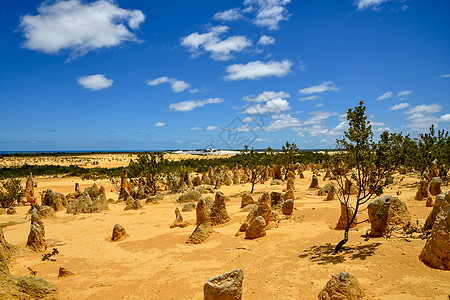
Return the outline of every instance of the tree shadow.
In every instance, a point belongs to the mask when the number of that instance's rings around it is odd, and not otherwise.
[[[378,242],[354,247],[343,247],[341,252],[335,254],[334,251],[335,245],[328,243],[324,245],[318,246],[314,246],[309,249],[304,250],[302,254],[298,256],[301,258],[309,258],[310,261],[315,262],[321,265],[332,264],[337,264],[342,263],[348,260],[364,260],[368,257],[374,255],[376,248],[382,244]]]

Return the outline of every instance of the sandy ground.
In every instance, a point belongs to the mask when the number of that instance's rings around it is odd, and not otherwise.
[[[195,228],[193,224],[185,228],[168,228],[175,218],[174,209],[183,205],[174,203],[179,194],[168,195],[158,204],[145,204],[142,210],[134,211],[124,211],[124,204],[110,204],[110,211],[94,214],[67,215],[64,211],[57,213],[57,218],[44,220],[47,241],[55,242],[60,253],[54,257],[56,261],[41,261],[42,253],[35,253],[24,250],[8,265],[15,276],[29,275],[28,267],[37,271],[37,275],[57,285],[63,299],[203,299],[203,284],[211,277],[238,268],[244,270],[243,299],[314,299],[332,275],[344,271],[349,272],[356,276],[364,289],[368,299],[450,299],[450,272],[430,268],[419,261],[418,256],[425,243],[422,239],[396,237],[386,238],[373,238],[365,242],[362,236],[370,227],[369,223],[360,224],[350,232],[350,239],[347,246],[352,249],[337,256],[331,253],[334,246],[343,236],[343,232],[333,229],[340,215],[340,206],[338,200],[325,202],[323,196],[317,196],[317,190],[308,189],[312,173],[307,171],[304,179],[295,179],[295,211],[290,218],[271,225],[265,237],[254,240],[245,240],[243,234],[235,236],[241,223],[245,220],[247,213],[240,211],[240,201],[242,193],[250,191],[250,184],[223,186],[220,190],[232,200],[226,206],[232,220],[228,223],[214,228],[215,234],[202,245],[188,245],[184,243]],[[396,184],[386,190],[385,194],[395,195],[397,191],[401,191],[400,199],[406,203],[413,219],[423,224],[431,209],[426,207],[424,201],[413,200],[417,177],[407,177],[399,184],[400,175],[396,175]],[[37,192],[50,188],[65,194],[73,191],[75,182],[79,182],[82,189],[90,185],[94,181],[82,181],[77,178],[36,178],[38,185]],[[29,231],[29,221],[21,224],[5,227],[4,231],[7,241],[24,248]],[[123,224],[130,236],[119,242],[110,242],[112,229],[115,223]],[[0,223],[13,220],[24,221],[28,207],[18,207],[18,215],[0,215]],[[265,185],[257,184],[253,198],[257,199],[263,191],[281,191],[286,186],[271,186],[269,181]],[[59,266],[63,266],[76,274],[70,277],[57,278]],[[117,198],[109,181],[96,181],[106,187],[107,197]],[[195,223],[195,211],[182,213],[185,220]],[[358,217],[360,221],[367,218],[367,210]],[[328,183],[318,179],[321,186]]]

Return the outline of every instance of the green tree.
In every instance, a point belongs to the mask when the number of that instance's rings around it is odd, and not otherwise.
[[[251,177],[250,181],[252,185],[251,184],[251,189],[250,193],[253,193],[255,184],[261,181],[264,177],[264,175],[267,170],[268,166],[270,163],[270,158],[274,156],[265,152],[263,153],[256,152],[253,148],[249,150],[246,144],[241,152],[240,157],[243,166],[249,168],[251,171]],[[268,151],[270,154],[270,149]]]
[[[285,168],[285,178],[286,178],[289,168],[288,168],[290,164],[294,164],[298,155],[299,151],[299,149],[295,143],[290,143],[286,141],[285,145],[282,145],[282,150],[280,154],[279,153],[281,163]]]
[[[19,178],[11,178],[6,180],[2,183],[2,184],[0,188],[0,203],[2,207],[10,207],[14,202],[15,201],[19,201],[22,196],[24,190],[21,185],[21,179]]]
[[[128,174],[132,177],[141,177],[145,185],[149,187],[153,195],[157,194],[159,185],[165,177],[164,171],[165,173],[167,165],[167,161],[168,160],[164,159],[164,154],[161,152],[152,152],[148,153],[142,153],[138,154],[138,159],[135,161],[131,160],[128,167]]]
[[[386,135],[383,136],[378,144],[373,141],[373,136],[372,127],[365,114],[366,109],[362,100],[357,107],[351,108],[347,111],[347,118],[349,125],[348,130],[344,132],[344,137],[337,141],[337,153],[334,158],[336,171],[342,164],[351,171],[345,174],[336,173],[338,187],[341,192],[336,194],[340,202],[347,207],[354,210],[354,214],[346,216],[348,220],[344,232],[344,238],[336,245],[335,250],[336,253],[340,251],[343,245],[347,243],[350,226],[355,220],[355,218],[361,206],[369,201],[375,195],[380,195],[384,186],[386,186],[391,180],[390,172],[392,165],[388,158],[391,147],[390,143],[386,139]],[[350,194],[345,192],[345,183],[347,179],[357,187],[357,193],[354,200]]]

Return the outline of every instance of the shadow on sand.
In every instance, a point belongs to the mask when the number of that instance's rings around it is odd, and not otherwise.
[[[341,252],[336,254],[334,251],[335,245],[328,243],[324,245],[318,246],[314,246],[309,249],[302,251],[305,253],[298,256],[301,258],[309,258],[310,261],[315,262],[321,265],[330,264],[337,264],[345,262],[347,260],[364,260],[368,257],[373,255],[376,248],[382,244],[377,242],[365,245],[362,245],[354,247],[343,247]]]

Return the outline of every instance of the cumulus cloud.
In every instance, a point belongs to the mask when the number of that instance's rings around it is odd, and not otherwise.
[[[262,35],[257,43],[259,45],[265,46],[268,45],[274,44],[276,40],[273,37],[265,35]]]
[[[104,74],[94,74],[96,75],[82,76],[77,79],[77,80],[80,85],[84,88],[89,89],[95,91],[104,89],[108,88],[113,84],[113,80],[111,79],[106,78]]]
[[[292,1],[290,0],[245,0],[244,4],[246,7],[244,11],[254,13],[254,17],[251,21],[256,25],[261,27],[265,27],[271,30],[275,30],[279,29],[279,23],[288,19],[289,17],[288,11],[285,6]]]
[[[222,103],[224,99],[218,98],[208,98],[210,99],[202,100],[192,100],[175,103],[170,104],[169,106],[169,110],[171,111],[175,111],[186,112],[191,111],[196,108],[198,107],[202,107],[207,104],[213,104]]]
[[[356,0],[355,3],[356,7],[357,5],[357,10],[362,10],[370,8],[375,9],[379,8],[380,5],[384,2],[390,1],[388,0]]]
[[[410,120],[410,124],[405,125],[405,127],[411,128],[412,131],[421,132],[425,131],[433,124],[437,124],[441,120],[434,115],[442,110],[442,106],[436,104],[432,104],[428,105],[424,104],[422,105],[418,105],[409,109],[404,112],[407,116],[407,119]]]
[[[408,103],[402,103],[395,105],[389,108],[390,111],[401,110],[409,107],[411,105]]]
[[[232,36],[223,40],[219,39],[221,35],[229,30],[229,26],[214,26],[216,27],[211,27],[209,31],[205,33],[201,33],[195,32],[181,39],[181,45],[187,47],[192,54],[193,57],[200,55],[203,51],[209,52],[211,59],[223,61],[233,58],[232,52],[241,52],[246,48],[251,46],[252,42],[244,36]]]
[[[440,121],[445,122],[450,122],[450,114],[444,114],[446,115],[442,115],[440,118]]]
[[[38,9],[38,15],[26,15],[22,17],[20,26],[26,39],[22,46],[28,49],[39,51],[50,54],[56,54],[65,49],[71,53],[71,59],[85,54],[91,51],[107,47],[117,46],[124,42],[129,41],[138,42],[136,35],[129,30],[138,30],[140,25],[145,19],[145,15],[139,10],[129,10],[120,8],[112,1],[104,0],[100,0],[84,4],[79,0],[73,0],[61,1],[53,2],[45,1]]]
[[[223,21],[235,21],[244,18],[239,9],[235,8],[224,11],[221,11],[215,14],[213,18],[214,20]]]
[[[323,98],[317,95],[312,95],[310,96],[305,97],[301,97],[297,100],[300,101],[312,101],[320,99],[321,99]]]
[[[167,76],[163,76],[152,80],[148,80],[146,84],[152,86],[156,86],[164,83],[168,83],[172,86],[171,87],[174,92],[181,92],[190,87],[191,86],[190,84],[183,81],[184,80],[179,80],[175,78],[165,77]]]
[[[247,107],[244,111],[245,114],[249,114],[252,115],[257,114],[276,113],[280,113],[286,110],[290,109],[289,102],[286,100],[280,98],[276,98],[268,101],[264,104],[255,104],[257,105]]]
[[[301,89],[299,91],[300,94],[309,94],[322,93],[328,91],[338,91],[339,89],[340,88],[336,87],[333,81],[325,81],[327,82],[323,82],[319,85],[313,86],[307,88]]]
[[[162,122],[157,122],[155,125],[155,127],[165,127],[166,125],[166,123]]]
[[[390,91],[387,92],[377,98],[377,100],[382,100],[386,99],[391,98],[393,93]]]
[[[298,119],[294,117],[293,117],[289,114],[280,114],[274,116],[268,126],[263,129],[270,132],[272,132],[284,129],[294,129],[301,126],[304,123]]]
[[[256,96],[252,95],[243,97],[243,100],[250,102],[267,102],[273,99],[280,98],[289,98],[290,94],[283,91],[278,92],[270,91],[264,91]]]
[[[227,67],[225,71],[229,74],[224,79],[231,80],[238,80],[249,79],[253,80],[271,76],[282,77],[288,74],[292,65],[292,63],[288,60],[279,61],[271,61],[266,63],[259,61],[253,61],[246,64],[234,64]]]
[[[206,129],[208,131],[210,131],[215,130],[220,128],[217,126],[207,126]]]

